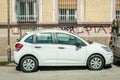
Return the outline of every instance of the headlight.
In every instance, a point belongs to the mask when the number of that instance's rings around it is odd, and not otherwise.
[[[102,46],[102,50],[103,49],[108,52],[111,52],[111,49],[108,47]]]

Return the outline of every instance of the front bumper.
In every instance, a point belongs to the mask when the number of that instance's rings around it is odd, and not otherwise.
[[[111,52],[107,54],[106,59],[106,64],[104,65],[108,65],[113,64],[114,57],[112,52]]]

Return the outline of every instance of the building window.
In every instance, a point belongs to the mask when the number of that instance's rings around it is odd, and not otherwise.
[[[38,17],[37,12],[37,0],[16,0],[16,7],[17,11],[16,9],[17,13],[16,11],[17,17],[17,22],[36,22],[37,20],[37,15]]]
[[[76,18],[77,14],[76,12],[77,10],[77,0],[58,0],[58,4],[59,14],[59,23],[76,23],[77,21],[77,16]]]
[[[116,19],[120,19],[120,0],[116,0]]]

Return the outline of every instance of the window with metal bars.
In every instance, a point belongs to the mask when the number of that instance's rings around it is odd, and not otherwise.
[[[37,12],[37,0],[16,0],[16,10],[17,18],[17,22],[36,22],[37,20],[37,15],[38,17]]]
[[[59,23],[76,23],[77,21],[77,16],[76,18],[77,13],[76,15],[77,7],[77,0],[58,0],[58,4],[59,14]]]
[[[116,19],[120,19],[120,0],[116,0]]]

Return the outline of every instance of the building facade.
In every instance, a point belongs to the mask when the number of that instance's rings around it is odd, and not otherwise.
[[[87,40],[91,40],[106,44],[107,45],[109,44],[109,40],[111,35],[111,26],[113,19],[118,18],[119,20],[120,16],[120,0],[75,0],[10,0],[10,40],[12,49],[14,48],[14,44],[17,37],[18,38],[28,31],[38,30],[45,29],[52,29],[65,30],[77,35]],[[8,12],[7,4],[7,0],[0,0],[0,51],[3,53],[0,53],[0,55],[4,55],[5,52],[6,54],[7,42],[7,35],[8,17],[7,10]]]

